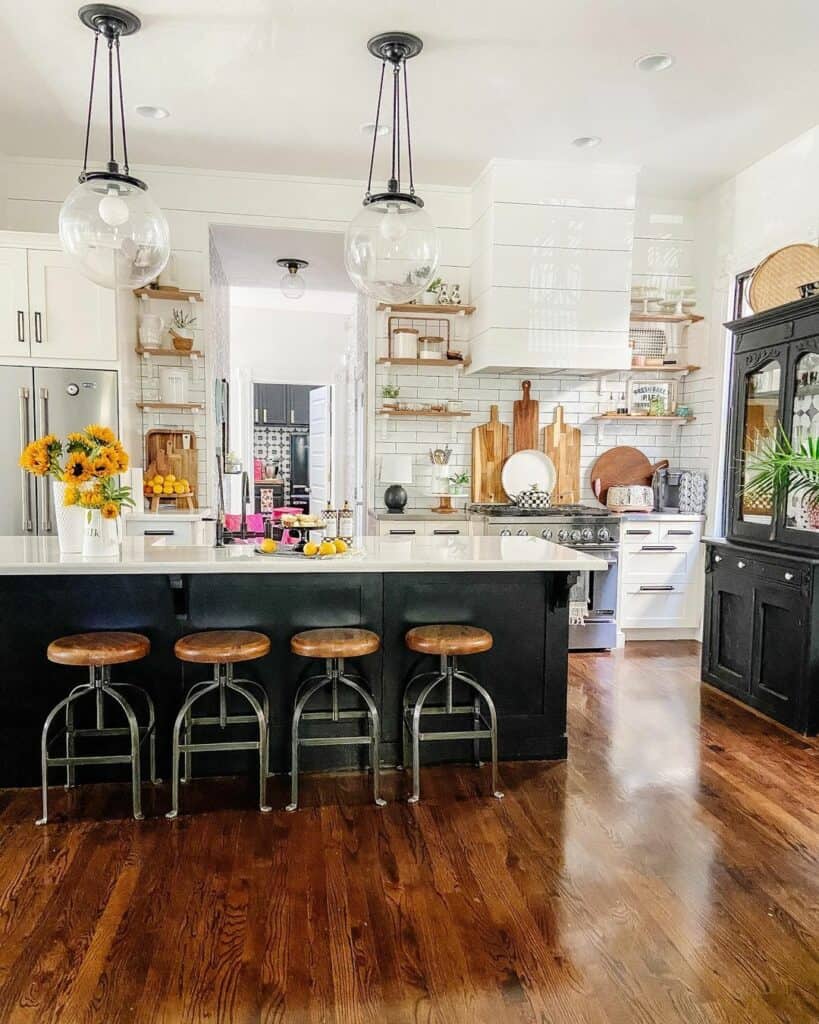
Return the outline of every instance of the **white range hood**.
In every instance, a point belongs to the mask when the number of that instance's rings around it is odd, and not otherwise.
[[[472,296],[477,309],[473,318],[469,373],[533,371],[538,373],[616,371],[630,368],[629,331],[631,273],[637,169],[632,167],[493,161],[473,189],[472,268]]]

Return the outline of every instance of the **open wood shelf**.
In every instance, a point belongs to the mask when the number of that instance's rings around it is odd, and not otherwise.
[[[464,365],[464,360],[441,359],[439,358],[431,359],[379,357],[377,363],[383,365],[389,364],[402,365],[411,365],[441,367],[457,367],[462,368]]]
[[[376,307],[380,311],[390,311],[396,313],[427,314],[432,315],[471,315],[476,309],[475,305],[459,304],[440,304],[430,305],[409,303],[405,304],[394,304],[382,302]]]
[[[395,410],[380,408],[375,415],[389,417],[416,417],[439,418],[455,418],[468,417],[471,413],[467,411],[454,412],[444,411],[436,411],[427,409],[423,410]]]
[[[648,373],[674,373],[687,374],[702,369],[699,365],[681,364],[679,365],[649,366],[631,366],[627,372]]]
[[[179,357],[198,358],[202,356],[203,352],[197,349],[193,349],[185,351],[180,351],[172,348],[158,347],[144,347],[137,345],[135,350],[139,355],[154,357]]]
[[[672,415],[662,415],[658,416],[642,415],[617,414],[611,415],[603,414],[591,417],[592,420],[600,422],[613,421],[624,421],[636,423],[651,422],[659,422],[688,423],[694,421],[696,417],[683,417]]]
[[[137,297],[143,298],[184,302],[203,302],[203,295],[200,291],[163,287],[154,288],[146,287],[133,290]]]
[[[136,403],[137,407],[143,410],[171,410],[178,411],[197,412],[201,411],[204,407],[203,403],[170,403],[155,401],[143,401]]]
[[[693,323],[700,322],[705,318],[701,315],[695,314],[674,314],[652,313],[632,313],[630,315],[630,322],[683,323]]]

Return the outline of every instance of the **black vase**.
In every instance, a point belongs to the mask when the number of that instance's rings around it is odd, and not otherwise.
[[[402,485],[398,484],[392,484],[386,490],[384,496],[384,502],[388,512],[392,514],[403,514],[408,499],[406,491]]]

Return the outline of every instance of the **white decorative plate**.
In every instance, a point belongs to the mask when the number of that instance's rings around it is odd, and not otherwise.
[[[521,492],[529,490],[534,486],[550,494],[554,489],[556,481],[556,471],[552,460],[543,452],[533,449],[527,449],[515,453],[508,458],[502,467],[501,482],[507,495],[512,499]]]

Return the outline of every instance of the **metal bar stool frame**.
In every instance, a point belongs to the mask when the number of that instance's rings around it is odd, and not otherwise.
[[[441,654],[439,670],[420,673],[411,678],[404,691],[402,718],[402,752],[404,769],[411,761],[412,771],[412,793],[407,802],[416,803],[420,798],[420,746],[422,742],[469,739],[473,741],[473,758],[476,767],[480,767],[480,740],[490,739],[492,794],[497,799],[502,799],[504,795],[498,786],[497,714],[493,699],[483,685],[470,673],[460,668],[456,655]],[[422,716],[463,715],[472,715],[472,729],[421,732]],[[475,693],[471,706],[454,704],[453,687],[456,679],[470,687]],[[442,684],[446,687],[445,704],[427,706],[427,700],[436,688]],[[431,681],[422,687],[413,704],[411,692],[420,680],[431,677]],[[482,699],[490,716],[488,722],[481,708]]]
[[[180,755],[184,756],[184,771],[182,782],[187,783],[192,777],[192,757],[193,753],[247,750],[258,750],[260,775],[259,794],[259,808],[262,813],[271,812],[271,806],[266,803],[266,788],[269,771],[269,701],[264,687],[254,680],[233,677],[234,663],[214,663],[214,679],[197,682],[191,686],[174,722],[172,744],[172,807],[165,817],[172,820],[178,816],[180,775],[179,770]],[[217,725],[223,730],[230,725],[258,724],[259,740],[230,740],[202,743],[193,743],[192,726]],[[218,715],[193,716],[192,710],[195,703],[204,696],[218,691],[219,705]],[[227,692],[239,694],[250,706],[252,714],[229,714],[227,708]],[[251,690],[258,692],[261,699],[256,698]]]
[[[142,743],[148,739],[150,781],[155,784],[161,781],[156,775],[156,755],[155,746],[156,722],[155,707],[151,696],[143,688],[129,682],[111,682],[109,665],[93,665],[89,667],[89,682],[74,687],[51,711],[46,719],[41,736],[42,816],[35,824],[42,825],[48,822],[48,796],[47,773],[49,767],[66,767],[66,790],[76,786],[76,766],[131,764],[132,807],[134,820],[142,820],[141,793],[141,768],[140,759]],[[130,753],[111,755],[76,755],[76,741],[77,737],[107,737],[112,736],[130,736]],[[76,729],[74,723],[74,703],[88,694],[94,694],[96,722],[95,728]],[[123,727],[105,725],[104,699],[107,695],[124,713],[127,725]],[[134,692],[144,699],[148,714],[147,725],[140,725],[132,706],[118,690]],[[64,709],[65,723],[61,731],[49,739],[48,732],[54,720]],[[49,752],[50,746],[63,736],[65,740],[65,754],[61,757],[52,756]]]
[[[314,746],[369,745],[371,749],[370,759],[373,778],[373,800],[378,807],[385,806],[386,802],[380,795],[380,717],[374,701],[362,676],[345,671],[345,659],[341,657],[325,658],[325,673],[311,676],[302,681],[297,689],[291,726],[291,801],[286,807],[287,811],[292,812],[298,809],[299,748]],[[369,719],[368,735],[301,737],[298,732],[301,721],[330,721],[334,722]],[[347,687],[357,694],[366,705],[366,709],[340,710],[338,700],[339,684]],[[304,711],[307,705],[319,691],[329,686],[331,695],[331,709]]]

